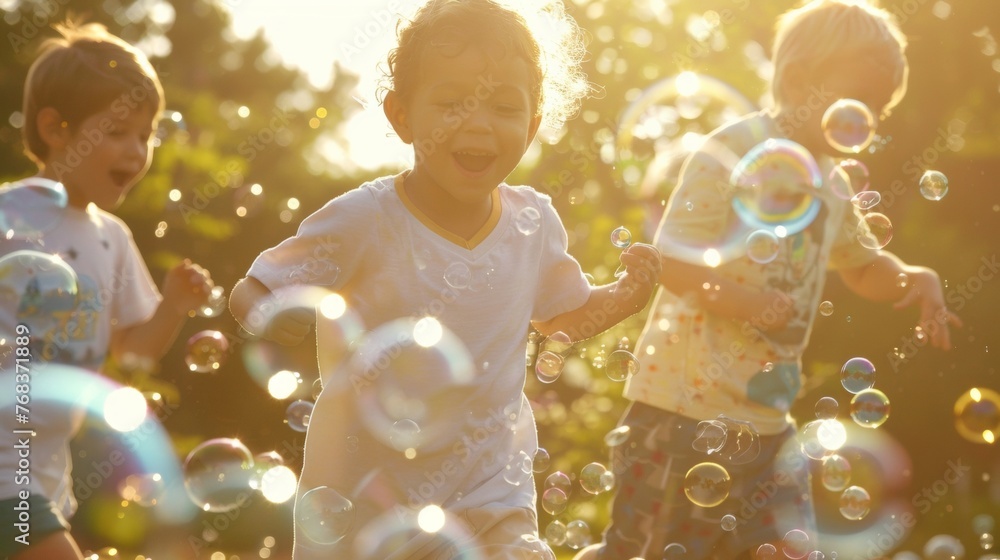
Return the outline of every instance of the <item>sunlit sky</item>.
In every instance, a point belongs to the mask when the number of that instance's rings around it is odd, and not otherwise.
[[[301,68],[313,84],[323,87],[330,84],[335,60],[361,78],[356,94],[368,104],[368,108],[360,112],[346,124],[346,135],[350,143],[350,157],[360,167],[372,168],[384,163],[405,165],[411,151],[395,137],[386,137],[391,130],[378,104],[374,102],[375,82],[377,76],[376,65],[384,60],[393,43],[397,13],[410,14],[419,2],[415,0],[338,0],[332,3],[327,0],[285,0],[279,3],[272,0],[225,0],[224,4],[232,14],[234,31],[241,37],[251,37],[262,27],[266,37],[287,64]]]

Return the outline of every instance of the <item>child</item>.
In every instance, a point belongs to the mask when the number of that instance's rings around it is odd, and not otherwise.
[[[919,304],[920,322],[936,348],[950,348],[948,325],[960,326],[960,320],[946,309],[938,276],[932,269],[907,265],[887,251],[866,249],[857,241],[859,215],[848,201],[833,194],[828,183],[814,193],[821,207],[811,224],[778,240],[778,256],[766,265],[744,257],[713,266],[675,260],[685,249],[741,246],[753,229],[743,225],[733,209],[730,176],[734,161],[767,138],[788,137],[817,157],[824,178],[829,174],[835,153],[825,140],[820,124],[826,108],[842,97],[860,100],[878,115],[884,115],[903,98],[906,80],[905,38],[887,11],[852,0],[815,0],[780,17],[774,48],[773,109],[753,114],[712,133],[686,163],[655,238],[665,260],[662,286],[636,347],[652,349],[640,355],[641,369],[626,385],[625,396],[633,401],[620,423],[631,427],[631,446],[613,457],[619,484],[604,542],[585,549],[576,559],[660,558],[667,546],[684,558],[749,558],[764,542],[778,546],[789,530],[802,529],[812,538],[809,550],[818,549],[807,462],[796,447],[794,422],[787,413],[800,391],[801,359],[820,300],[827,268],[836,270],[849,289],[872,301],[897,301],[896,308]],[[760,435],[760,456],[746,464],[692,449],[699,421],[715,419],[720,415],[752,423]],[[697,507],[684,495],[684,476],[693,465],[708,461],[717,462],[727,469],[733,483],[726,500],[714,507]],[[726,513],[735,517],[736,530],[719,523]],[[909,277],[905,287],[896,280],[903,272]]]
[[[186,260],[166,273],[161,299],[125,224],[110,214],[148,170],[152,154],[151,138],[163,107],[163,92],[155,72],[143,54],[107,31],[102,25],[57,25],[61,38],[48,40],[29,71],[24,90],[24,137],[27,154],[38,164],[39,174],[13,183],[8,189],[57,188],[61,182],[67,196],[67,206],[18,208],[20,222],[27,232],[45,229],[35,221],[45,218],[48,231],[29,248],[58,256],[76,272],[79,297],[38,302],[40,308],[18,304],[0,306],[3,395],[14,395],[14,354],[15,340],[25,340],[30,351],[31,424],[14,424],[14,403],[4,398],[0,481],[1,557],[47,560],[74,559],[82,557],[66,522],[76,510],[70,475],[69,442],[84,420],[78,410],[39,399],[42,387],[52,383],[45,376],[57,376],[55,362],[100,371],[108,354],[119,360],[131,356],[154,361],[164,355],[191,311],[206,303],[213,285],[206,271]],[[11,430],[34,428],[30,443],[30,475],[14,477],[20,461]],[[22,503],[27,501],[30,535],[12,534],[25,512]],[[26,247],[14,239],[0,239],[0,255]],[[62,386],[55,390],[74,393],[67,399],[79,399],[85,388]]]
[[[503,182],[522,157],[544,117],[564,116],[587,87],[577,65],[581,51],[578,29],[559,4],[551,4],[546,37],[539,36],[526,18],[496,0],[431,0],[398,32],[398,47],[389,55],[384,111],[398,137],[414,147],[415,165],[396,176],[379,178],[333,200],[302,223],[296,236],[261,254],[231,294],[231,309],[248,330],[289,344],[301,340],[311,326],[300,310],[277,315],[272,322],[253,321],[257,309],[281,305],[280,289],[300,282],[337,290],[373,332],[349,360],[378,360],[368,353],[401,318],[412,318],[444,345],[455,335],[461,344],[442,364],[471,363],[473,372],[451,378],[430,369],[397,377],[399,362],[415,354],[408,338],[390,339],[385,365],[362,371],[344,366],[331,356],[330,322],[320,317],[317,327],[321,373],[326,383],[310,420],[296,507],[295,558],[450,558],[474,548],[484,558],[527,558],[540,553],[530,461],[538,447],[532,414],[524,393],[524,355],[529,321],[542,333],[601,332],[644,307],[659,271],[659,253],[650,245],[632,245],[620,255],[627,272],[616,283],[592,288],[567,250],[567,236],[548,196]],[[343,539],[317,538],[309,531],[306,493],[317,488],[352,500],[356,517]],[[413,390],[395,397],[426,413],[403,443],[379,430],[375,413],[393,418],[399,409],[366,399],[370,393],[401,382]],[[412,531],[418,513],[444,511],[445,526],[439,533]],[[330,265],[301,268],[318,258]]]

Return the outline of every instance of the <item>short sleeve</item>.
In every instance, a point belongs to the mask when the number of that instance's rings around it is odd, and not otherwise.
[[[568,238],[564,227],[548,196],[539,194],[538,198],[541,221],[542,244],[538,270],[537,289],[532,314],[532,320],[542,322],[547,321],[563,313],[574,310],[584,305],[589,299],[591,288],[577,260],[568,253]]]
[[[859,236],[868,235],[867,230],[861,224],[862,217],[859,210],[852,205],[842,201],[837,201],[844,205],[843,218],[838,225],[835,240],[831,248],[827,268],[831,270],[854,268],[868,264],[877,257],[877,251],[867,248],[860,243]]]
[[[730,228],[732,196],[729,184],[729,169],[719,154],[701,149],[691,154],[681,168],[679,182],[671,197],[658,228],[655,241],[657,247],[665,257],[686,260],[685,249],[704,247],[716,244],[725,238]]]
[[[319,286],[335,290],[343,288],[357,272],[367,251],[377,250],[377,202],[369,188],[362,187],[340,195],[306,218],[300,225],[296,234],[258,255],[246,274],[257,279],[272,291],[290,285],[302,284]]]
[[[112,289],[120,288],[119,297],[112,298],[112,308],[111,319],[115,329],[127,328],[148,321],[156,311],[162,298],[149,272],[129,230],[124,224],[120,224],[123,240],[121,244],[123,248],[118,266],[115,285]]]

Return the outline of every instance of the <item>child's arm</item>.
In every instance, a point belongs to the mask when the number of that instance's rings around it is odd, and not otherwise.
[[[840,276],[847,287],[860,296],[873,301],[896,301],[894,308],[901,309],[917,303],[920,307],[920,315],[919,324],[929,335],[932,346],[946,350],[951,348],[949,326],[962,327],[962,321],[946,307],[940,280],[938,274],[930,268],[908,265],[892,253],[885,251],[879,251],[877,257],[869,263],[861,266],[839,269]],[[900,274],[906,274],[905,286],[900,280]]]
[[[661,271],[661,261],[658,251],[650,245],[642,244],[634,244],[623,251],[620,258],[626,270],[617,282],[603,286],[592,287],[588,300],[584,305],[576,309],[559,315],[547,321],[532,323],[535,329],[547,336],[559,331],[566,333],[575,342],[602,332],[642,309],[647,303]]]
[[[148,321],[115,331],[111,338],[110,352],[113,357],[119,360],[129,354],[156,360],[162,358],[170,348],[188,317],[188,313],[207,303],[213,286],[209,272],[186,259],[168,271],[163,284],[163,298],[153,315]]]
[[[761,318],[765,316],[775,318],[765,324],[759,321],[753,323],[767,330],[781,330],[789,319],[793,308],[788,294],[773,290],[764,292],[747,289],[744,285],[717,273],[714,269],[664,257],[664,262],[659,282],[673,294],[695,296],[699,307],[714,315],[744,321]]]
[[[304,447],[303,466],[297,489],[295,511],[293,559],[298,560],[324,559],[335,556],[330,552],[344,552],[319,545],[309,538],[300,521],[304,509],[312,511],[307,505],[303,508],[301,499],[304,494],[318,487],[327,486],[349,500],[353,498],[349,493],[351,489],[336,487],[335,481],[344,479],[338,472],[347,455],[348,439],[347,420],[355,415],[355,404],[353,386],[334,377],[334,371],[338,367],[341,357],[326,351],[324,345],[318,345],[318,363],[320,378],[327,381],[311,414]],[[329,323],[319,320],[316,325],[318,341],[326,340],[329,335],[325,332]]]
[[[250,333],[284,345],[296,345],[303,341],[315,320],[314,311],[299,307],[293,308],[275,313],[278,303],[273,294],[262,282],[251,276],[246,276],[235,285],[230,296],[230,310],[242,327]]]

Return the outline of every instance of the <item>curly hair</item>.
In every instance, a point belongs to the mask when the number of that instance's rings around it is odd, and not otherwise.
[[[413,92],[419,79],[422,57],[427,48],[439,48],[448,56],[457,55],[470,45],[499,45],[503,53],[521,57],[528,62],[534,71],[531,92],[533,96],[535,115],[541,115],[544,127],[559,128],[567,120],[575,115],[591,87],[580,65],[586,53],[583,31],[566,12],[561,0],[429,0],[416,13],[412,19],[402,20],[397,24],[397,46],[388,54],[387,65],[379,89],[379,102],[388,91],[393,91],[405,100]]]

